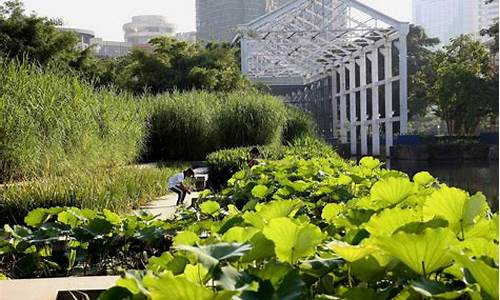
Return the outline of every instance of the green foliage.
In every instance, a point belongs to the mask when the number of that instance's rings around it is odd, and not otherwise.
[[[222,148],[226,148],[255,145],[265,145],[274,143],[280,141],[285,121],[286,113],[284,104],[278,99],[272,96],[254,92],[234,92],[228,94],[221,102],[221,106],[216,115],[216,121],[220,144]]]
[[[121,67],[116,76],[116,85],[125,90],[138,94],[145,91],[155,94],[177,90],[186,91],[197,89],[211,91],[224,92],[241,89],[249,85],[241,74],[235,48],[223,43],[195,44],[166,37],[158,37],[149,41],[154,51],[148,51],[141,49],[135,49],[118,62]]]
[[[285,106],[277,99],[271,96],[249,91],[245,92],[241,91],[229,93],[218,94],[203,92],[173,93],[149,98],[146,104],[149,112],[150,133],[147,143],[145,160],[202,160],[209,153],[217,149],[250,145],[264,145],[277,142],[281,139],[281,135],[284,124],[284,116]]]
[[[301,110],[295,107],[289,105],[286,107],[287,113],[286,123],[283,132],[283,140],[285,143],[292,142],[297,139],[310,136],[314,136],[316,132],[316,124],[312,116]]]
[[[117,273],[117,268],[142,268],[144,255],[153,256],[169,249],[171,243],[169,233],[172,227],[166,222],[156,220],[150,216],[129,216],[121,217],[106,210],[102,212],[86,209],[54,207],[50,209],[37,209],[28,214],[25,219],[29,227],[5,225],[0,232],[0,269],[11,278],[24,278],[81,275],[101,275]],[[40,215],[45,219],[41,223]]]
[[[146,130],[145,117],[142,108],[138,106],[136,101],[126,95],[119,95],[109,90],[95,91],[91,86],[54,69],[48,69],[44,71],[33,65],[11,62],[0,64],[0,181],[33,177],[39,175],[60,174],[67,169],[81,167],[92,168],[106,166],[123,165],[134,161],[141,151]]]
[[[18,0],[6,1],[0,6],[0,57],[6,57],[10,59],[27,60],[34,63],[42,65],[46,65],[52,62],[58,62],[66,65],[73,64],[87,54],[80,51],[77,46],[78,38],[76,34],[58,30],[55,25],[62,25],[61,21],[37,16],[33,14],[27,15],[24,10],[22,2]]]
[[[144,204],[156,198],[165,194],[167,189],[165,180],[181,168],[146,168],[124,167],[107,169],[100,168],[92,170],[78,169],[65,173],[61,176],[51,176],[27,182],[6,184],[0,187],[0,224],[9,223],[19,224],[25,215],[31,210],[38,208],[46,208],[54,206],[73,206],[84,208],[102,209],[106,208],[119,212],[124,212]],[[31,213],[30,225],[44,224],[48,216],[42,209],[36,213]]]
[[[490,115],[498,115],[498,78],[493,76],[490,66],[489,54],[485,46],[471,37],[464,35],[452,40],[449,45],[445,46],[443,51],[437,51],[433,61],[433,67],[435,71],[435,78],[430,86],[428,93],[434,100],[433,104],[437,106],[436,113],[447,125],[449,134],[469,135],[474,133],[482,119]]]

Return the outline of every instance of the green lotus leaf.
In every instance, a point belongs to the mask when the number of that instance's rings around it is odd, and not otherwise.
[[[375,215],[371,216],[370,220],[362,226],[373,236],[392,235],[397,229],[406,224],[413,222],[422,221],[422,215],[419,211],[412,209],[404,209],[396,207],[391,209],[386,209]]]
[[[448,287],[440,282],[432,281],[422,278],[411,283],[411,287],[417,292],[426,297],[432,298],[443,299],[456,299],[468,293],[469,289],[453,290]]]
[[[252,245],[252,249],[241,258],[241,262],[246,262],[261,261],[268,258],[275,256],[274,243],[265,237],[263,233],[260,231],[255,234],[252,237],[249,241]]]
[[[414,271],[424,276],[433,272],[447,265],[452,260],[448,253],[450,246],[457,242],[454,233],[448,229],[442,228],[434,229],[430,228],[425,230],[422,234],[415,234],[400,232],[396,233],[392,236],[381,236],[376,238],[375,242],[378,247],[401,261]]]
[[[174,246],[183,245],[187,245],[191,246],[195,244],[200,241],[200,240],[199,236],[195,233],[190,231],[179,231],[173,240],[173,244]]]
[[[208,268],[210,268],[216,265],[221,261],[226,260],[236,260],[243,256],[243,255],[251,250],[252,246],[248,244],[226,243],[220,243],[216,244],[212,244],[203,246],[194,247],[185,245],[175,246],[176,249],[190,252],[196,255],[198,259],[202,264]]]
[[[209,272],[209,270],[202,265],[200,264],[193,265],[191,264],[187,264],[185,268],[184,273],[179,277],[182,277],[194,283],[201,285],[205,284],[207,280],[207,276]]]
[[[453,251],[452,255],[456,262],[466,268],[474,278],[476,282],[480,285],[482,291],[486,292],[488,295],[494,299],[499,299],[499,271],[498,267],[492,267],[488,265],[480,259],[472,259],[462,253],[458,253]]]
[[[354,246],[344,242],[338,241],[334,241],[327,244],[327,247],[331,249],[339,256],[345,260],[349,262],[353,262],[363,258],[371,254],[377,250],[377,248],[371,245],[358,245]]]
[[[218,202],[214,201],[205,201],[199,205],[200,209],[203,214],[214,216],[218,214],[219,214],[220,208],[220,206]]]
[[[211,289],[192,282],[185,278],[179,277],[164,276],[157,279],[150,278],[150,279],[144,281],[144,285],[150,292],[150,296],[151,300],[168,300],[172,299],[181,300],[227,300],[231,299],[235,292],[224,292],[216,293]]]
[[[301,193],[304,192],[310,188],[311,184],[306,182],[302,180],[296,180],[298,181],[291,182],[288,186],[292,188],[294,190]]]
[[[162,271],[167,270],[169,269],[168,264],[174,259],[173,255],[169,252],[165,252],[159,257],[153,256],[148,259],[148,262],[147,269],[158,273]]]
[[[404,200],[414,193],[415,189],[413,184],[406,178],[401,178],[389,177],[389,178],[381,180],[374,184],[371,189],[371,200],[377,203],[379,206],[375,208],[382,208],[396,204]]]
[[[332,271],[333,269],[341,267],[344,262],[336,257],[328,258],[323,258],[316,256],[315,258],[308,260],[302,261],[299,266],[301,271],[309,275],[319,278]]]
[[[252,189],[251,194],[255,197],[260,199],[264,199],[267,196],[268,192],[268,187],[264,185],[257,185]]]
[[[381,165],[380,160],[374,158],[370,156],[366,156],[368,157],[364,157],[359,161],[359,165],[370,169],[374,169],[380,166]]]
[[[418,173],[413,176],[413,181],[418,184],[422,186],[425,186],[431,183],[436,181],[436,180],[429,172],[423,171]]]
[[[247,241],[253,237],[258,231],[259,233],[259,229],[251,227],[243,228],[245,227],[233,227],[227,231],[222,237],[221,240],[227,242],[232,242],[243,243]]]
[[[29,226],[37,228],[49,220],[52,215],[48,213],[46,209],[42,208],[38,208],[29,212],[24,219],[25,224]]]
[[[465,235],[467,239],[472,238],[483,238],[489,240],[499,240],[499,234],[498,213],[490,219],[485,218],[481,218],[472,226],[465,228]]]
[[[310,224],[302,224],[298,225],[288,218],[283,217],[270,220],[269,224],[264,227],[263,232],[266,237],[274,243],[276,255],[280,261],[291,263],[295,263],[299,259],[314,254],[316,246],[322,242],[324,236],[320,229],[314,225]]]
[[[458,243],[455,248],[462,250],[466,254],[471,257],[476,257],[487,256],[492,258],[498,261],[499,259],[499,249],[498,244],[490,240],[482,238],[469,238],[464,241]]]
[[[58,214],[58,218],[57,218],[59,222],[70,226],[72,228],[76,228],[80,223],[79,219],[75,215],[72,211],[63,211]]]
[[[243,216],[244,220],[255,227],[261,229],[271,220],[275,218],[284,217],[293,217],[300,208],[304,206],[303,202],[299,200],[282,200],[280,201],[272,201],[264,205],[260,204],[256,207],[257,212],[246,212]]]
[[[107,209],[104,209],[103,212],[104,217],[105,215],[106,220],[113,224],[114,226],[119,225],[122,223],[122,219],[118,214],[114,213]]]
[[[341,204],[333,203],[329,203],[323,208],[321,216],[323,220],[327,221],[328,222],[333,222],[345,209],[345,205]]]
[[[430,195],[424,203],[423,211],[425,219],[431,219],[437,216],[444,218],[450,223],[450,227],[457,232],[463,229],[463,228],[474,224],[474,219],[479,215],[486,205],[486,200],[482,194],[477,194],[471,197],[468,196],[466,192],[456,188],[443,187]]]

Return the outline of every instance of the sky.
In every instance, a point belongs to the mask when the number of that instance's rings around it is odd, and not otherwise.
[[[97,36],[106,40],[123,41],[123,34],[122,27],[124,23],[130,22],[132,16],[146,14],[164,15],[176,26],[176,32],[196,31],[195,0],[24,0],[27,13],[33,11],[42,16],[62,19],[65,26],[93,30]],[[359,0],[362,2],[390,16],[403,21],[411,21],[411,0]]]

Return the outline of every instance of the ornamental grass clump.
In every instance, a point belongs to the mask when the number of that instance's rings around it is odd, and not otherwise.
[[[140,154],[146,129],[143,111],[131,97],[108,90],[94,90],[92,86],[53,67],[42,70],[37,66],[12,61],[0,63],[0,181],[29,178],[34,176],[56,174],[75,166],[85,166],[89,167],[122,165],[132,162]]]

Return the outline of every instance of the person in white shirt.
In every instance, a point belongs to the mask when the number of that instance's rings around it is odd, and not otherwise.
[[[176,193],[177,193],[178,197],[176,205],[179,205],[183,203],[186,196],[186,194],[190,194],[192,192],[191,191],[187,186],[183,184],[184,179],[191,177],[194,177],[194,173],[193,169],[189,168],[181,173],[176,174],[169,178],[168,182],[168,186],[170,190]]]

